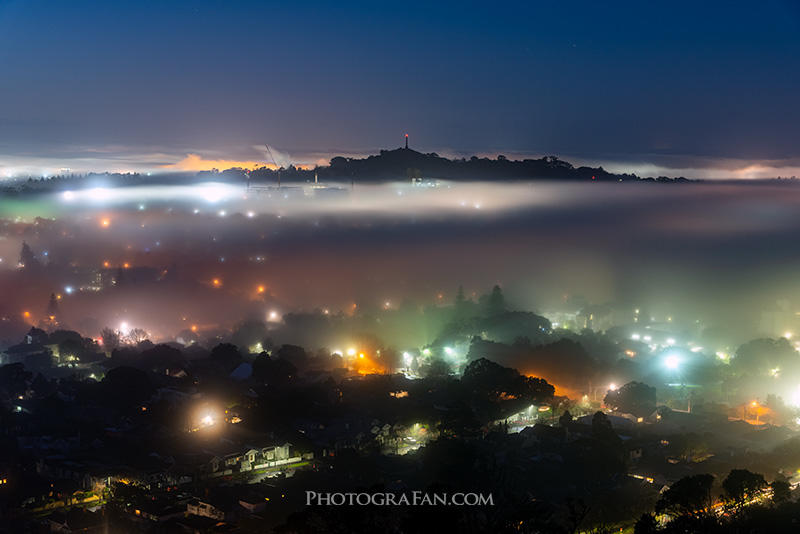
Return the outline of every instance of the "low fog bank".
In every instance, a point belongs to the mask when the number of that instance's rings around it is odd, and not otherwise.
[[[459,285],[476,295],[497,282],[517,308],[542,313],[568,310],[576,300],[589,305],[640,307],[661,318],[668,316],[740,332],[743,339],[762,333],[776,335],[764,321],[764,314],[793,308],[798,295],[793,276],[800,256],[792,243],[800,214],[792,184],[739,185],[735,184],[562,184],[542,183],[439,183],[417,188],[406,184],[269,188],[256,191],[224,183],[91,189],[1,200],[0,277],[3,316],[18,318],[27,310],[35,321],[43,317],[50,293],[61,295],[60,309],[69,325],[94,325],[85,334],[95,336],[97,328],[127,321],[167,339],[189,324],[228,327],[245,318],[327,308],[332,313],[406,306],[429,306],[451,301]],[[25,272],[17,266],[23,241],[29,245],[41,268]]]

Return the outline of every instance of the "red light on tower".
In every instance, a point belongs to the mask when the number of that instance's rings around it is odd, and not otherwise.
[[[409,136],[406,132],[405,137],[405,149],[408,149],[408,138]]]

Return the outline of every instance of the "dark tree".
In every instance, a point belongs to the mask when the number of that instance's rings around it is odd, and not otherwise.
[[[773,368],[780,368],[782,374],[786,374],[800,372],[800,357],[798,353],[787,339],[782,337],[778,339],[757,339],[740,346],[731,362],[731,368],[736,372],[742,375],[754,375],[767,376]]]
[[[443,359],[439,357],[434,357],[423,367],[422,372],[426,378],[439,378],[448,376],[451,370],[449,364]]]
[[[268,337],[268,331],[266,325],[260,321],[245,321],[238,325],[231,337],[232,343],[245,350],[250,351],[250,347],[261,343],[264,349],[264,342]]]
[[[104,397],[108,399],[111,403],[121,408],[129,408],[142,402],[150,398],[154,389],[149,377],[146,372],[131,367],[121,366],[107,372],[101,383],[104,389]]]
[[[156,370],[160,373],[166,369],[179,368],[184,364],[183,355],[180,350],[165,344],[159,344],[141,352],[140,359],[143,365],[152,370]]]
[[[141,343],[149,338],[149,334],[143,329],[139,328],[134,328],[130,330],[127,336],[131,343],[136,344]]]
[[[733,469],[723,481],[722,486],[728,496],[733,502],[737,510],[741,510],[747,500],[762,489],[767,485],[763,475],[751,472],[745,469]]]
[[[211,352],[210,357],[215,360],[228,363],[237,362],[242,359],[238,349],[235,345],[228,343],[220,343],[213,348]]]
[[[287,360],[279,358],[272,358],[265,353],[261,353],[253,362],[253,378],[269,384],[283,384],[289,381],[297,375],[297,370],[293,364]]]
[[[779,504],[787,502],[791,499],[791,486],[787,480],[780,479],[773,481],[770,485],[772,492],[772,500],[774,504]]]
[[[637,521],[634,527],[634,534],[656,534],[658,531],[658,526],[657,522],[655,518],[652,514],[646,513],[641,516]]]
[[[604,398],[604,403],[615,410],[632,414],[638,417],[645,417],[653,413],[656,407],[656,389],[643,383],[634,381],[626,384],[615,391],[609,391]]]
[[[55,294],[51,293],[48,303],[47,310],[46,310],[48,317],[57,318],[60,312],[59,311],[58,300]]]
[[[297,369],[305,369],[308,363],[308,356],[305,350],[299,346],[288,344],[284,344],[275,352],[275,356],[292,364]]]
[[[5,390],[12,395],[16,396],[24,394],[28,386],[28,382],[33,376],[25,367],[22,363],[12,363],[0,367],[0,389]]]
[[[503,398],[514,398],[529,403],[552,399],[555,389],[543,379],[521,375],[516,369],[504,367],[483,357],[469,363],[465,369],[461,380],[463,384],[480,395],[485,396],[490,400],[497,400]]]
[[[682,478],[665,491],[656,503],[656,513],[662,513],[666,512],[675,515],[698,516],[704,514],[712,502],[711,490],[715,476],[708,474],[700,474]]]
[[[120,343],[120,338],[119,333],[107,327],[102,329],[101,334],[101,338],[103,345],[104,350],[108,352],[112,352],[119,347]]]
[[[34,269],[39,266],[38,260],[33,252],[31,248],[27,243],[23,241],[21,249],[19,263],[23,268],[27,270]]]
[[[486,313],[489,317],[498,315],[503,313],[507,310],[504,296],[502,290],[498,284],[493,287],[491,294],[488,297],[486,304]]]

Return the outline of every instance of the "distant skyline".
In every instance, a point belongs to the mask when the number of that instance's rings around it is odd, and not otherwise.
[[[407,131],[412,148],[449,157],[505,155],[514,158],[556,155],[576,164],[601,165],[614,172],[706,178],[766,177],[800,175],[800,5],[795,1],[670,3],[617,2],[608,7],[595,2],[531,3],[366,3],[174,2],[170,3],[0,0],[0,175],[53,173],[65,167],[77,172],[190,170],[265,161],[263,144],[269,142],[281,163],[324,164],[333,155],[361,156],[400,146]]]

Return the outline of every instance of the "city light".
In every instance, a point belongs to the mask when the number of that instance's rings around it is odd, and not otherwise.
[[[89,189],[83,192],[88,198],[90,201],[97,202],[103,202],[107,201],[112,197],[113,193],[108,189],[98,187]]]
[[[207,202],[210,204],[216,203],[231,196],[232,192],[222,184],[209,183],[197,188],[196,189],[196,193]]]
[[[794,407],[800,408],[800,384],[789,394],[789,404]]]
[[[163,531],[314,531],[399,530],[626,532],[800,531],[800,297],[794,277],[800,249],[791,245],[800,214],[799,91],[797,9],[791,2],[768,2],[750,9],[702,4],[677,6],[514,3],[500,6],[315,6],[221,3],[177,9],[143,1],[87,10],[71,3],[15,2],[2,12],[0,88],[0,498],[2,530]],[[404,127],[421,130],[411,146]]]
[[[667,368],[671,370],[677,370],[680,365],[681,360],[678,356],[673,354],[666,357],[664,363]]]

